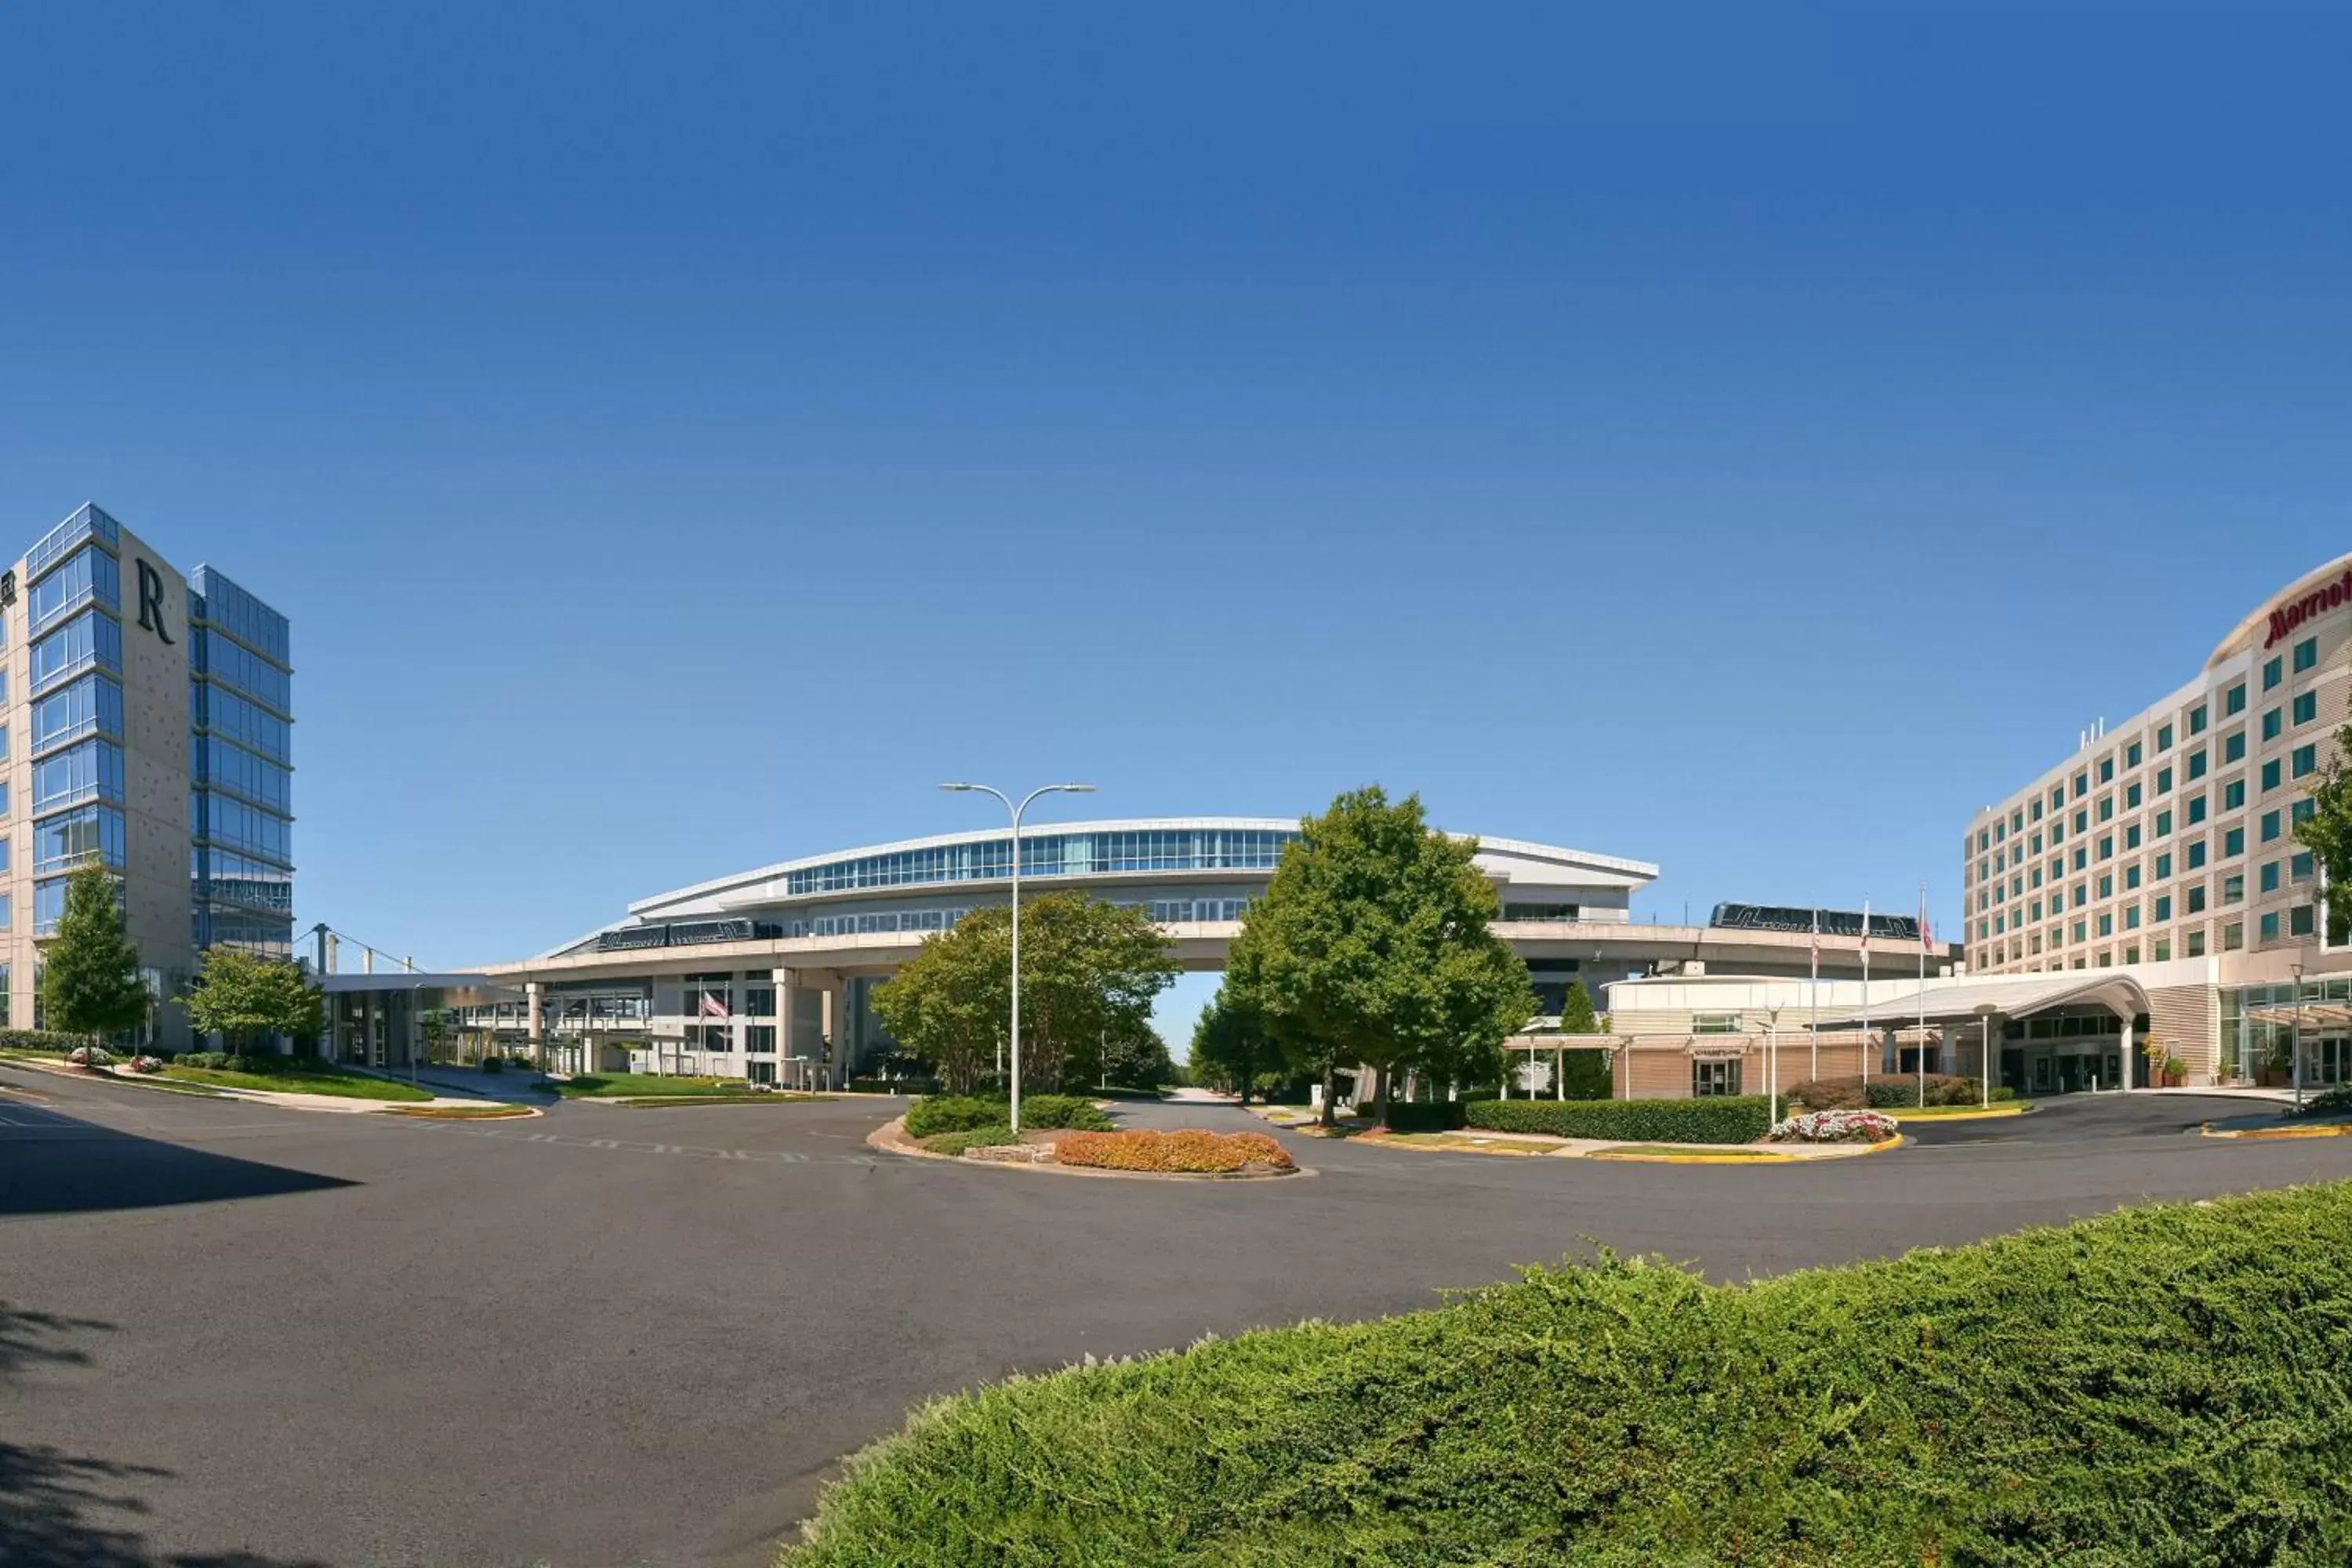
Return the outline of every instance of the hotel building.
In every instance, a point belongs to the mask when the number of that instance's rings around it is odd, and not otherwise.
[[[870,1004],[874,989],[968,909],[1008,898],[1013,846],[1007,830],[993,828],[835,851],[741,872],[635,901],[623,919],[532,959],[487,965],[461,979],[509,989],[515,999],[457,1006],[462,1026],[516,1050],[544,1045],[559,1066],[709,1073],[791,1085],[837,1085],[875,1069],[892,1044]],[[1809,973],[1816,938],[1767,910],[1736,906],[1740,923],[1690,927],[1634,922],[1629,900],[1659,874],[1654,864],[1554,845],[1481,836],[1475,862],[1497,889],[1500,933],[1528,963],[1536,1007],[1555,1012],[1569,984],[1582,981],[1598,1004],[1609,981],[1659,972],[1794,976]],[[1149,910],[1185,969],[1219,971],[1245,908],[1262,893],[1299,826],[1296,819],[1187,817],[1026,826],[1021,835],[1023,895],[1066,888]],[[1913,922],[1882,916],[1871,944],[1881,964],[1907,971],[1920,955]],[[1863,941],[1857,921],[1818,937],[1822,974],[1859,975]],[[368,1059],[396,1064],[405,1047],[395,1031]],[[355,1026],[351,1039],[376,1037]]]
[[[67,873],[93,859],[118,877],[125,925],[158,999],[152,1038],[165,1049],[184,1047],[189,1033],[179,996],[205,948],[218,942],[284,956],[291,953],[290,673],[288,620],[211,566],[184,575],[101,509],[87,504],[45,535],[0,580],[1,696],[0,833],[0,1026],[39,1026],[37,983],[42,950],[62,910]]]
[[[2275,1080],[2294,1076],[2294,1047],[2300,1043],[2304,1082],[2352,1079],[2352,951],[2327,944],[2324,885],[2314,858],[2293,837],[2337,728],[2352,717],[2352,555],[2344,556],[2288,584],[2228,631],[2196,676],[2129,720],[2095,730],[2068,756],[1970,820],[1962,843],[1968,967],[1979,977],[2126,968],[2149,998],[2152,1026],[2184,1064],[2191,1084]],[[2029,1029],[2010,1042],[2030,1065],[2040,1043]]]

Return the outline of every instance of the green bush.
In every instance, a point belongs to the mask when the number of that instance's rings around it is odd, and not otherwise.
[[[0,1029],[0,1051],[13,1051],[39,1055],[60,1057],[89,1043],[87,1037],[57,1031]]]
[[[1398,1132],[1423,1132],[1454,1131],[1465,1126],[1465,1102],[1412,1103],[1399,1101],[1389,1104],[1384,1125],[1391,1131]]]
[[[1010,1105],[1006,1100],[972,1097],[928,1097],[919,1100],[908,1111],[906,1120],[907,1135],[919,1141],[941,1133],[1007,1124]],[[1024,1127],[1108,1131],[1115,1124],[1089,1100],[1078,1096],[1038,1095],[1024,1097],[1021,1120]]]
[[[507,1063],[503,1058],[494,1055],[484,1057],[479,1065],[479,1070],[486,1073],[502,1073],[506,1068]]]
[[[1893,1260],[1716,1288],[1670,1267],[1614,1259],[1527,1275],[1436,1309],[1370,1323],[1272,1330],[1127,1363],[1013,1381],[928,1407],[824,1495],[809,1542],[781,1553],[783,1568],[1058,1563],[1160,1568],[1338,1568],[1340,1564],[1825,1565],[2317,1565],[2352,1563],[2352,1183],[2200,1204],[2158,1206]]]
[[[1536,1133],[1583,1139],[1735,1144],[1760,1140],[1772,1123],[1768,1100],[1760,1096],[1679,1100],[1647,1100],[1580,1101],[1484,1100],[1467,1102],[1464,1107],[1465,1125],[1491,1131]]]
[[[1019,1137],[1007,1126],[1002,1124],[937,1134],[919,1140],[922,1148],[932,1152],[959,1156],[970,1148],[1006,1146],[1019,1142]]]
[[[1085,1095],[1042,1095],[1024,1096],[1021,1108],[1021,1124],[1025,1128],[1104,1131],[1112,1130],[1116,1124]]]
[[[939,1093],[940,1086],[935,1078],[919,1077],[892,1079],[866,1078],[852,1079],[847,1086],[850,1093],[876,1094],[933,1095]]]

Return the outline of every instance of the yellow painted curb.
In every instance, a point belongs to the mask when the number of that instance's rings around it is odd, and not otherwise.
[[[2294,1127],[2236,1129],[2218,1129],[2210,1123],[2200,1124],[2200,1134],[2205,1138],[2251,1141],[2265,1141],[2352,1136],[2352,1123],[2336,1123]]]
[[[430,1106],[394,1102],[386,1105],[376,1113],[401,1117],[405,1119],[456,1122],[467,1122],[520,1119],[543,1116],[544,1110],[526,1106],[501,1106],[498,1110],[473,1114],[455,1113],[445,1108],[437,1110]]]
[[[1780,1152],[1765,1152],[1743,1154],[1674,1154],[1611,1150],[1598,1150],[1580,1156],[1584,1159],[1624,1163],[1646,1163],[1681,1164],[1758,1164],[1810,1163],[1796,1156]]]

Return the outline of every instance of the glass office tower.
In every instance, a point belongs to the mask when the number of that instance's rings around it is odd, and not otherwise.
[[[289,627],[287,618],[210,565],[199,565],[188,579],[191,828],[193,836],[193,942],[198,952],[217,943],[287,958],[291,952],[292,902]]]
[[[184,1048],[188,1034],[182,997],[205,947],[223,942],[284,956],[291,951],[290,672],[288,620],[212,567],[185,576],[114,517],[87,504],[41,538],[0,580],[0,1026],[39,1025],[38,984],[44,944],[54,936],[70,872],[93,862],[116,877],[124,925],[159,1003],[151,1038],[165,1048]]]

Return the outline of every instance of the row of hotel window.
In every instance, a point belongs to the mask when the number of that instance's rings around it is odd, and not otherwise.
[[[2021,901],[2044,886],[2044,865],[2038,862],[2030,868],[2011,870],[2006,881],[1973,888],[1975,912],[1981,915],[2007,902]],[[2203,837],[2182,840],[2179,847],[2184,868],[2192,872],[2207,866],[2209,844],[2218,849],[2218,859],[2229,860],[2244,855],[2247,847],[2245,825],[2241,821],[2222,828],[2210,840]],[[2275,843],[2309,817],[2315,808],[2311,801],[2298,803],[2284,821],[2279,811],[2265,812],[2257,822],[2260,844]],[[2054,908],[2064,908],[2060,887],[2068,868],[2064,857],[2048,860],[2046,869]],[[2162,881],[2173,874],[2174,852],[2164,848],[2150,858],[2150,881]],[[2115,838],[2110,835],[2100,840],[2095,863],[2103,865],[2116,858]],[[2142,847],[2137,824],[2128,826],[2123,839],[2123,852],[2128,856]],[[2137,861],[2122,867],[2126,890],[2140,887],[2140,867]],[[2078,847],[2072,864],[2074,871],[2086,871],[2095,862],[2084,847]],[[2101,898],[2112,896],[2114,871],[2103,871],[2097,879]],[[2168,813],[2159,813],[2156,837],[2159,842],[2172,834]],[[2084,903],[2087,877],[2074,885],[2076,905]]]
[[[2262,740],[2266,742],[2281,737],[2288,712],[2296,727],[2317,721],[2316,692],[2297,693],[2287,706],[2266,709],[2261,719]],[[1983,851],[2010,833],[2022,832],[2029,821],[2041,821],[2044,804],[2039,795],[2026,805],[2014,808],[2005,823],[1999,821],[1977,831],[1977,850]],[[2095,788],[2114,781],[2118,759],[2112,752],[2073,775],[2073,799],[2082,800]],[[2317,644],[2315,637],[2298,643],[2293,651],[2294,669],[2297,674],[2316,666]],[[2241,680],[2222,693],[2222,710],[2225,719],[2245,710],[2247,686]],[[2203,733],[2208,725],[2208,705],[2200,703],[2188,711],[2184,721],[2189,736]],[[2274,657],[2263,667],[2263,689],[2266,693],[2284,679],[2283,657]],[[2126,772],[2143,765],[2144,743],[2135,739],[2121,749],[2122,765]],[[2168,721],[2155,731],[2155,750],[2159,756],[2174,745],[2175,725]],[[2223,764],[2243,755],[2243,731],[2223,739]],[[2062,812],[2068,797],[2065,784],[2051,788],[2047,803],[2053,816]],[[2205,766],[2202,750],[2189,757],[2189,778],[2200,777]]]
[[[2041,854],[2046,835],[2039,828],[2029,837],[2021,828],[2018,836],[2026,842],[2002,848],[2004,835],[1997,831],[1989,840],[1984,830],[1978,831],[1977,875],[2002,869],[2004,858],[2021,861],[2029,854]],[[2272,757],[2263,763],[2257,775],[2261,791],[2265,794],[2280,789],[2287,778],[2300,780],[2318,771],[2316,742],[2297,747],[2285,758]],[[2109,795],[2073,814],[2073,831],[2077,837],[2116,817],[2117,796]],[[2245,778],[2227,780],[2217,794],[2221,811],[2242,808],[2248,796]],[[2179,806],[2191,824],[2205,818],[2209,797],[2201,793],[2183,796]],[[2067,824],[2062,815],[2053,812],[2047,831],[2047,843],[2054,848],[2067,841]],[[2133,781],[2122,793],[2121,805],[2126,812],[2139,809],[2147,799],[2140,784]],[[2157,770],[2153,794],[2158,799],[2172,793],[2175,780],[2170,766]],[[2186,781],[2193,783],[2206,775],[2203,751],[2189,756]],[[2242,760],[2242,750],[2226,752],[2225,764]],[[2169,823],[2169,811],[2158,813],[2158,820]],[[1990,844],[1990,855],[1982,851]]]
[[[225,579],[208,574],[214,592],[192,595],[188,617],[194,625],[189,656],[193,668],[210,672],[284,711],[289,711],[286,619]],[[102,606],[121,616],[121,564],[113,552],[93,542],[32,584],[26,592],[28,637],[39,640],[67,615],[85,605]]]
[[[965,907],[943,910],[890,912],[848,913],[781,921],[783,934],[788,937],[866,934],[919,931],[941,931],[951,927],[971,910]],[[1145,909],[1155,923],[1186,923],[1197,921],[1238,921],[1253,900],[1243,899],[1203,899],[1138,901],[1111,900],[1120,907]]]
[[[2220,928],[2218,949],[2211,944],[2207,926],[2185,927],[2180,932],[2180,958],[2206,957],[2210,952],[2236,952],[2247,946],[2243,920],[2223,923]],[[2304,905],[2287,910],[2284,926],[2279,910],[2263,913],[2257,922],[2257,940],[2263,944],[2313,934],[2316,916],[2313,906]],[[2036,931],[1987,943],[1981,950],[1985,968],[2024,963],[2045,954],[2043,932]],[[2152,931],[2147,938],[2148,961],[2162,963],[2175,957],[2172,934]],[[2093,955],[2076,950],[2070,960],[2072,968],[2110,967],[2117,961],[2113,949],[2101,948]],[[2057,929],[2052,929],[2046,949],[2052,969],[2067,967],[2064,944]],[[2142,946],[2135,941],[2122,946],[2120,963],[2132,965],[2142,962]],[[2086,942],[2078,921],[2074,942],[2078,950]]]
[[[1214,829],[1171,829],[1021,836],[1022,874],[1039,877],[1203,869],[1273,869],[1285,845],[1299,836],[1295,830]],[[791,896],[866,888],[1010,878],[1013,843],[1010,838],[940,846],[851,858],[790,872],[786,889]]]
[[[120,739],[122,731],[122,697],[117,681],[95,671],[34,701],[31,712],[32,749],[37,758],[88,735]],[[290,771],[285,766],[216,733],[197,736],[191,744],[192,772],[199,783],[237,794],[270,809],[284,812],[290,805]],[[73,762],[59,758],[53,773],[59,788],[82,786],[66,783],[106,767],[78,756]],[[40,768],[47,763],[36,763],[36,810],[53,801],[42,794]],[[0,759],[6,756],[7,732],[0,725]],[[119,775],[119,755],[116,752],[115,773]]]
[[[74,621],[35,646],[32,663],[36,745],[49,743],[83,730],[121,731],[121,695],[116,680],[76,682],[74,688],[56,691],[57,702],[47,701],[53,688],[87,671],[103,670],[120,676],[120,631],[110,618],[91,613]],[[239,693],[205,680],[190,679],[190,719],[194,728],[214,731],[282,764],[290,757],[290,725]]]

